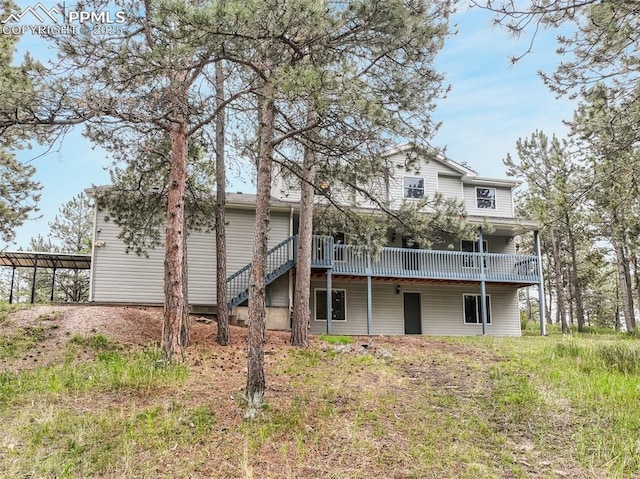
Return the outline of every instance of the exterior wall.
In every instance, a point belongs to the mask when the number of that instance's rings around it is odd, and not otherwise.
[[[463,294],[480,294],[480,284],[456,285],[384,283],[378,283],[374,281],[372,285],[372,334],[404,335],[403,292],[416,292],[421,294],[422,333],[430,335],[443,335],[462,336],[482,334],[482,324],[465,324],[463,314]],[[490,297],[492,321],[487,327],[488,334],[494,336],[520,336],[520,322],[516,288],[487,283],[487,293]],[[332,288],[346,290],[347,321],[332,321],[332,334],[363,335],[367,333],[366,285],[364,281],[352,282],[340,281],[338,277],[334,277]],[[311,333],[316,334],[326,333],[326,321],[315,321],[314,307],[315,293],[311,296]],[[326,280],[313,280],[312,290],[326,288]],[[396,293],[396,284],[400,284],[400,294]]]
[[[454,198],[460,200],[464,200],[463,191],[463,185],[460,176],[450,176],[443,173],[438,173],[438,191],[446,198]]]
[[[301,184],[300,179],[292,175],[283,176],[281,173],[277,172],[272,183],[272,191],[274,196],[278,199],[289,202],[299,203],[301,196]],[[331,184],[331,198],[333,202],[344,205],[351,205],[363,208],[375,208],[378,206],[377,202],[371,200],[367,196],[341,184]],[[361,188],[369,193],[380,202],[387,202],[387,193],[385,183],[383,178],[375,178],[365,185],[359,185]],[[326,197],[321,195],[316,195],[314,199],[315,204],[326,205],[330,204]]]
[[[126,254],[124,243],[118,239],[119,228],[113,221],[104,222],[104,213],[97,213],[96,230],[94,243],[103,245],[94,249],[92,271],[92,301],[123,303],[158,304],[164,301],[163,291],[164,245],[148,252],[148,257],[138,256],[133,253]],[[188,238],[187,249],[188,256],[189,298],[191,304],[216,304],[215,251],[215,237],[213,232],[191,232]],[[229,209],[227,213],[227,275],[236,271],[251,261],[254,229],[255,214],[253,210]],[[271,224],[269,245],[273,246],[289,236],[289,213],[273,211],[271,215]],[[270,295],[273,306],[288,306],[288,283],[286,277],[280,278],[270,285]]]
[[[382,201],[387,201],[390,208],[397,209],[406,201],[417,201],[410,198],[404,198],[404,177],[419,177],[424,179],[424,196],[432,196],[438,192],[446,198],[454,198],[462,201],[468,214],[473,217],[489,217],[514,218],[512,190],[509,186],[497,186],[492,184],[492,180],[479,177],[463,178],[461,172],[436,159],[417,161],[408,172],[406,166],[406,153],[400,152],[389,157],[387,161],[389,171],[388,188],[383,176],[362,187],[376,196]],[[274,175],[273,188],[274,196],[285,201],[296,202],[300,201],[300,180],[290,175],[283,175],[278,171]],[[365,208],[375,208],[376,204],[363,195],[332,184],[332,199],[337,203]],[[477,208],[476,195],[477,186],[496,189],[496,209]],[[319,204],[326,204],[328,200],[318,195],[315,201]]]
[[[406,171],[406,157],[404,153],[399,153],[390,157],[390,163],[393,168],[389,182],[389,197],[391,208],[399,208],[404,200],[404,177],[424,177],[425,196],[433,196],[438,190],[438,184],[439,176],[460,176],[459,173],[440,162],[436,160],[426,161],[419,161],[411,171]],[[460,197],[461,191],[456,195]],[[405,200],[411,201],[410,198]],[[452,186],[449,183],[448,187]]]
[[[484,235],[483,238],[486,243],[487,249],[484,253],[512,254],[516,254],[515,247],[515,242],[512,237],[506,236],[502,236]],[[454,243],[456,246],[456,250],[459,251],[461,250],[460,240]]]
[[[284,201],[299,202],[301,197],[300,184],[300,179],[292,175],[284,176],[280,171],[279,167],[274,173],[272,183],[272,194],[277,198]]]
[[[346,282],[338,280],[334,277],[332,283],[332,289],[346,289],[346,321],[332,321],[332,334],[341,335],[359,335],[366,334],[367,330],[366,311],[366,282]],[[310,309],[311,313],[310,330],[311,334],[321,334],[326,332],[326,321],[317,321],[315,318],[315,289],[326,289],[326,280],[311,280]]]
[[[464,184],[464,195],[465,209],[470,216],[493,217],[513,218],[512,188],[505,187],[483,186],[479,186]],[[476,195],[476,187],[485,188],[494,188],[496,191],[496,209],[477,208]]]

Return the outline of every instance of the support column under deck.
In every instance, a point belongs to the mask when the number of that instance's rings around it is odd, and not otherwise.
[[[487,334],[487,322],[486,287],[485,275],[484,260],[483,235],[482,228],[479,228],[478,250],[479,256],[480,288],[481,286],[481,310],[482,332],[483,336]]]
[[[333,315],[332,308],[332,271],[330,267],[326,272],[327,277],[326,290],[327,296],[326,300],[327,304],[326,311],[327,311],[326,326],[326,331],[327,335],[332,335],[332,313]]]
[[[370,253],[367,253],[367,335],[372,335],[372,279],[371,260]]]

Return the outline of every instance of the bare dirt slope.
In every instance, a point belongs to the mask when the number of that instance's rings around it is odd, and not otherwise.
[[[59,361],[65,344],[76,335],[85,336],[103,335],[110,340],[124,346],[130,345],[146,346],[160,343],[162,329],[162,308],[146,307],[70,305],[53,305],[49,306],[37,306],[11,313],[10,318],[2,327],[4,335],[11,336],[21,331],[37,335],[37,344],[25,354],[15,358],[7,358],[3,360],[6,369],[22,369],[49,364]],[[215,322],[203,317],[191,316],[191,350],[215,344],[217,331]],[[241,357],[245,353],[246,328],[231,326],[231,344],[224,350],[231,355]],[[268,332],[268,343],[273,349],[283,345],[287,342],[289,334],[285,332]]]

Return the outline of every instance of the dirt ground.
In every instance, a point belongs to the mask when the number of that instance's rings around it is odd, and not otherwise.
[[[13,359],[4,359],[6,369],[27,369],[31,366],[40,366],[57,362],[63,345],[75,335],[87,336],[102,335],[111,340],[124,346],[129,345],[145,346],[160,342],[162,331],[162,307],[102,306],[78,305],[52,305],[50,306],[36,306],[30,309],[20,310],[10,314],[11,320],[2,326],[3,333],[8,336],[20,329],[38,328],[41,336],[35,348],[28,355]],[[191,351],[215,343],[217,328],[215,321],[205,317],[191,316]],[[246,328],[231,326],[231,342],[225,350],[230,356],[243,356],[246,351]],[[267,353],[288,343],[289,333],[281,331],[268,331]]]

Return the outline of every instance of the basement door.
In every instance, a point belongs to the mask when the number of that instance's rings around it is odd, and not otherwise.
[[[405,334],[422,334],[421,325],[421,308],[420,293],[403,292],[404,314],[404,324]]]

